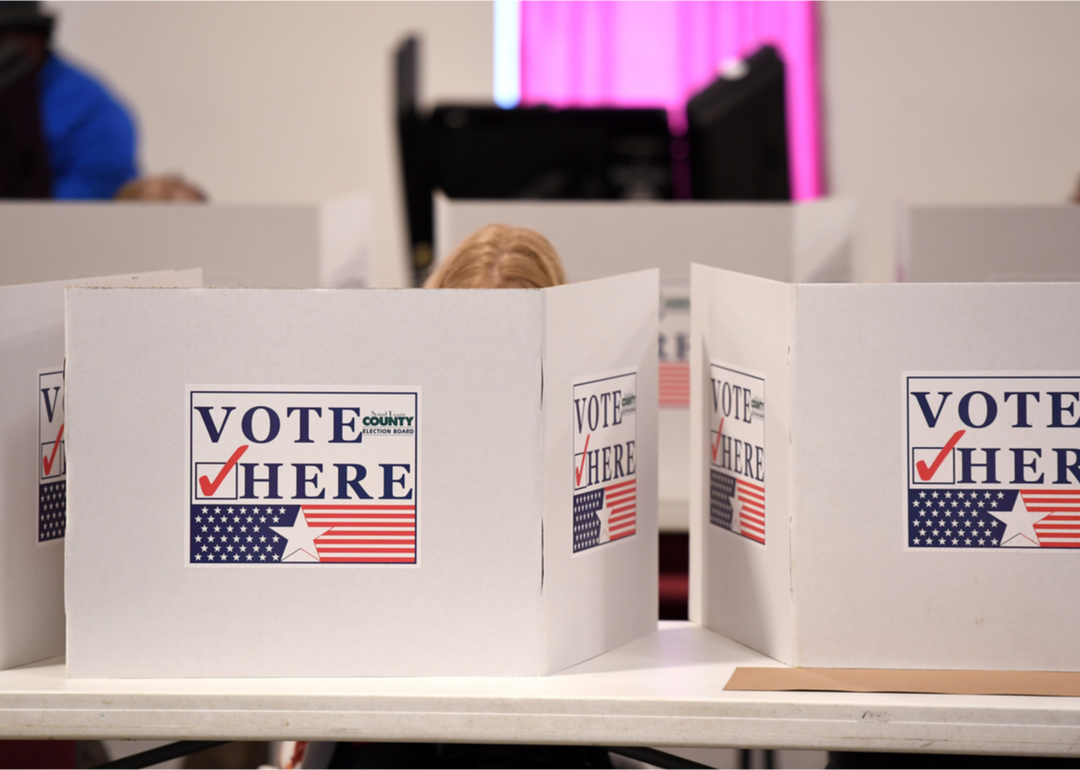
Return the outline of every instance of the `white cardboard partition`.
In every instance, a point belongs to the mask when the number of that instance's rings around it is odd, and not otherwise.
[[[906,208],[901,228],[900,277],[910,282],[1059,281],[1080,281],[1080,206],[1064,204],[1035,206],[943,206],[919,205]]]
[[[1080,600],[1069,588],[1080,573],[1080,351],[1074,342],[1080,284],[801,285],[781,283],[694,264],[692,278],[692,381],[691,618],[790,665],[836,667],[1080,670],[1080,648],[1074,643]]]
[[[486,224],[499,223],[530,227],[544,234],[559,252],[572,282],[637,270],[660,268],[662,283],[688,284],[692,261],[764,277],[805,282],[839,281],[848,280],[854,210],[852,201],[837,199],[795,204],[631,201],[489,201],[453,200],[436,195],[436,256],[440,261],[466,236]]]
[[[72,677],[158,677],[539,675],[557,671],[656,629],[656,394],[657,272],[653,271],[544,290],[228,290],[126,291],[72,289],[68,294],[68,412],[72,427],[71,525],[68,536],[68,668]]]
[[[7,668],[64,653],[63,559],[64,551],[67,442],[64,433],[64,281],[56,282],[0,287],[0,544],[0,668]],[[87,279],[88,284],[135,286],[176,285],[198,286],[199,270]]]
[[[811,282],[848,280],[854,229],[854,204],[845,200],[827,200],[801,204],[772,204],[638,201],[604,202],[586,201],[562,202],[472,201],[452,200],[436,195],[436,255],[441,260],[465,237],[482,226],[496,222],[534,228],[546,236],[559,252],[572,282],[650,268],[661,269],[659,482],[662,529],[685,531],[688,494],[688,437],[689,265],[698,262],[779,280]]]
[[[360,195],[313,205],[158,204],[150,203],[0,203],[0,283],[29,283],[125,272],[202,267],[206,286],[286,287],[402,285],[401,266],[376,264],[370,258],[372,241],[369,198]]]

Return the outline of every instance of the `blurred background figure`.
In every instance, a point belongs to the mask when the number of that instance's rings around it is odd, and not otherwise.
[[[47,40],[51,30],[51,22],[24,3],[0,2],[0,198],[51,198],[51,173],[42,123],[39,74],[44,55],[41,40]]]
[[[206,194],[178,176],[138,178],[135,122],[128,108],[99,80],[59,55],[51,46],[55,17],[43,11],[39,3],[21,0],[0,0],[0,198],[79,200],[108,200],[205,201]]]
[[[41,10],[39,3],[0,0],[0,58],[8,75],[0,86],[5,92],[15,87],[20,99],[7,107],[16,113],[10,118],[27,125],[34,119],[20,116],[33,105],[26,97],[36,90],[40,129],[45,148],[50,184],[46,194],[41,194],[39,158],[29,159],[35,170],[31,197],[48,197],[58,199],[110,199],[124,184],[137,177],[135,125],[130,112],[103,84],[56,53],[51,46],[55,18]],[[30,142],[31,152],[37,150],[37,142]]]

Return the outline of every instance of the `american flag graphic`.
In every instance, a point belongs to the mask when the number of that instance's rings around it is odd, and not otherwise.
[[[665,408],[688,408],[690,403],[690,367],[688,362],[682,361],[675,362],[659,362],[659,406]]]
[[[614,540],[634,534],[636,530],[636,479],[627,481],[609,486],[604,489],[605,497],[605,503],[610,512],[608,521],[609,525],[610,540]]]
[[[414,504],[316,505],[253,505],[240,503],[225,505],[199,503],[190,506],[190,522],[189,563],[194,564],[266,564],[289,563],[292,552],[285,552],[290,542],[287,532],[297,526],[309,528],[319,534],[313,539],[316,553],[308,555],[307,562],[366,564],[416,563],[416,517]]]
[[[38,536],[38,543],[64,538],[66,527],[66,481],[63,480],[39,485]]]
[[[711,469],[710,486],[710,523],[741,535],[765,545],[765,491],[763,486]]]
[[[636,478],[574,495],[574,520],[573,551],[578,552],[606,542],[612,541],[636,534]],[[602,525],[599,513],[606,509],[608,513],[608,540],[601,541]]]
[[[415,506],[409,504],[369,505],[304,505],[302,510],[308,524],[313,528],[333,527],[329,531],[317,538],[315,542],[320,562],[373,563],[414,563],[416,552],[416,529]]]
[[[916,548],[939,548],[962,549],[1003,547],[1017,538],[1022,538],[1033,547],[1080,548],[1080,489],[1046,489],[996,490],[956,488],[931,490],[924,489],[909,489],[909,546]],[[1028,531],[1023,522],[1031,523]]]
[[[1026,510],[1033,513],[1046,512],[1048,515],[1034,523],[1033,528],[1037,535],[1040,547],[1076,548],[1080,547],[1080,489],[1066,490],[1032,490],[1021,490],[1021,497]]]

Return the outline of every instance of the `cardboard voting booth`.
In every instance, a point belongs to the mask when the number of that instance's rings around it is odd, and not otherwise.
[[[647,272],[543,290],[70,290],[67,296],[68,408],[72,463],[67,565],[68,671],[72,677],[173,677],[539,675],[551,673],[653,632],[657,618],[656,431],[657,272]]]
[[[374,258],[370,199],[364,194],[313,204],[200,204],[92,202],[0,203],[0,231],[3,235],[0,284],[27,283],[142,271],[201,267],[206,286],[261,287],[402,286],[404,279],[404,264],[387,264]]]
[[[8,668],[64,653],[63,569],[66,504],[67,439],[65,435],[64,360],[64,281],[0,287],[0,543],[0,668]],[[88,283],[123,286],[181,285],[198,286],[200,273],[196,270],[89,279]]]
[[[692,275],[692,390],[691,618],[790,665],[806,667],[1049,670],[1080,670],[1080,647],[1074,643],[1080,600],[1070,587],[1080,573],[1080,349],[1074,342],[1080,284],[799,285],[777,282],[696,265]]]
[[[899,275],[908,282],[1059,281],[1080,281],[1080,205],[1035,205],[993,206],[956,205],[950,206],[917,205],[906,208],[901,228]]]
[[[840,199],[795,204],[632,201],[607,202],[589,201],[485,201],[451,200],[441,195],[436,197],[436,254],[441,260],[465,237],[482,226],[496,222],[533,228],[545,235],[560,253],[571,281],[587,280],[633,270],[660,268],[661,280],[659,355],[659,488],[662,529],[685,531],[689,489],[689,335],[690,331],[689,290],[690,263],[697,262],[779,280],[805,282],[844,281],[849,279],[854,229],[854,204]]]

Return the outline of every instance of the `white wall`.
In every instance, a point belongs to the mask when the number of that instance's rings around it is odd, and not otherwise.
[[[1076,184],[1080,169],[1080,3],[993,2],[825,2],[821,7],[827,161],[831,193],[856,198],[861,208],[856,278],[863,280],[893,280],[897,203],[1062,203]]]
[[[142,131],[144,167],[152,173],[178,169],[205,185],[215,200],[254,202],[312,201],[360,189],[373,193],[376,261],[404,260],[404,228],[392,121],[391,50],[406,30],[419,30],[426,44],[426,99],[490,100],[492,84],[492,9],[490,3],[98,3],[58,2],[60,45],[107,77],[137,107]],[[893,279],[897,203],[1047,203],[1063,201],[1080,173],[1080,3],[824,2],[820,8],[827,164],[831,192],[858,200],[861,220],[855,276],[863,281]]]
[[[382,265],[382,283],[394,280],[384,266],[398,266],[403,280],[406,241],[393,114],[392,50],[410,30],[420,34],[424,43],[423,94],[425,100],[461,99],[490,102],[492,91],[492,5],[488,2],[237,3],[57,2],[47,4],[58,16],[58,47],[68,55],[104,77],[135,109],[140,127],[143,172],[179,171],[206,188],[215,202],[313,202],[357,191],[370,191],[374,204],[374,263]]]

